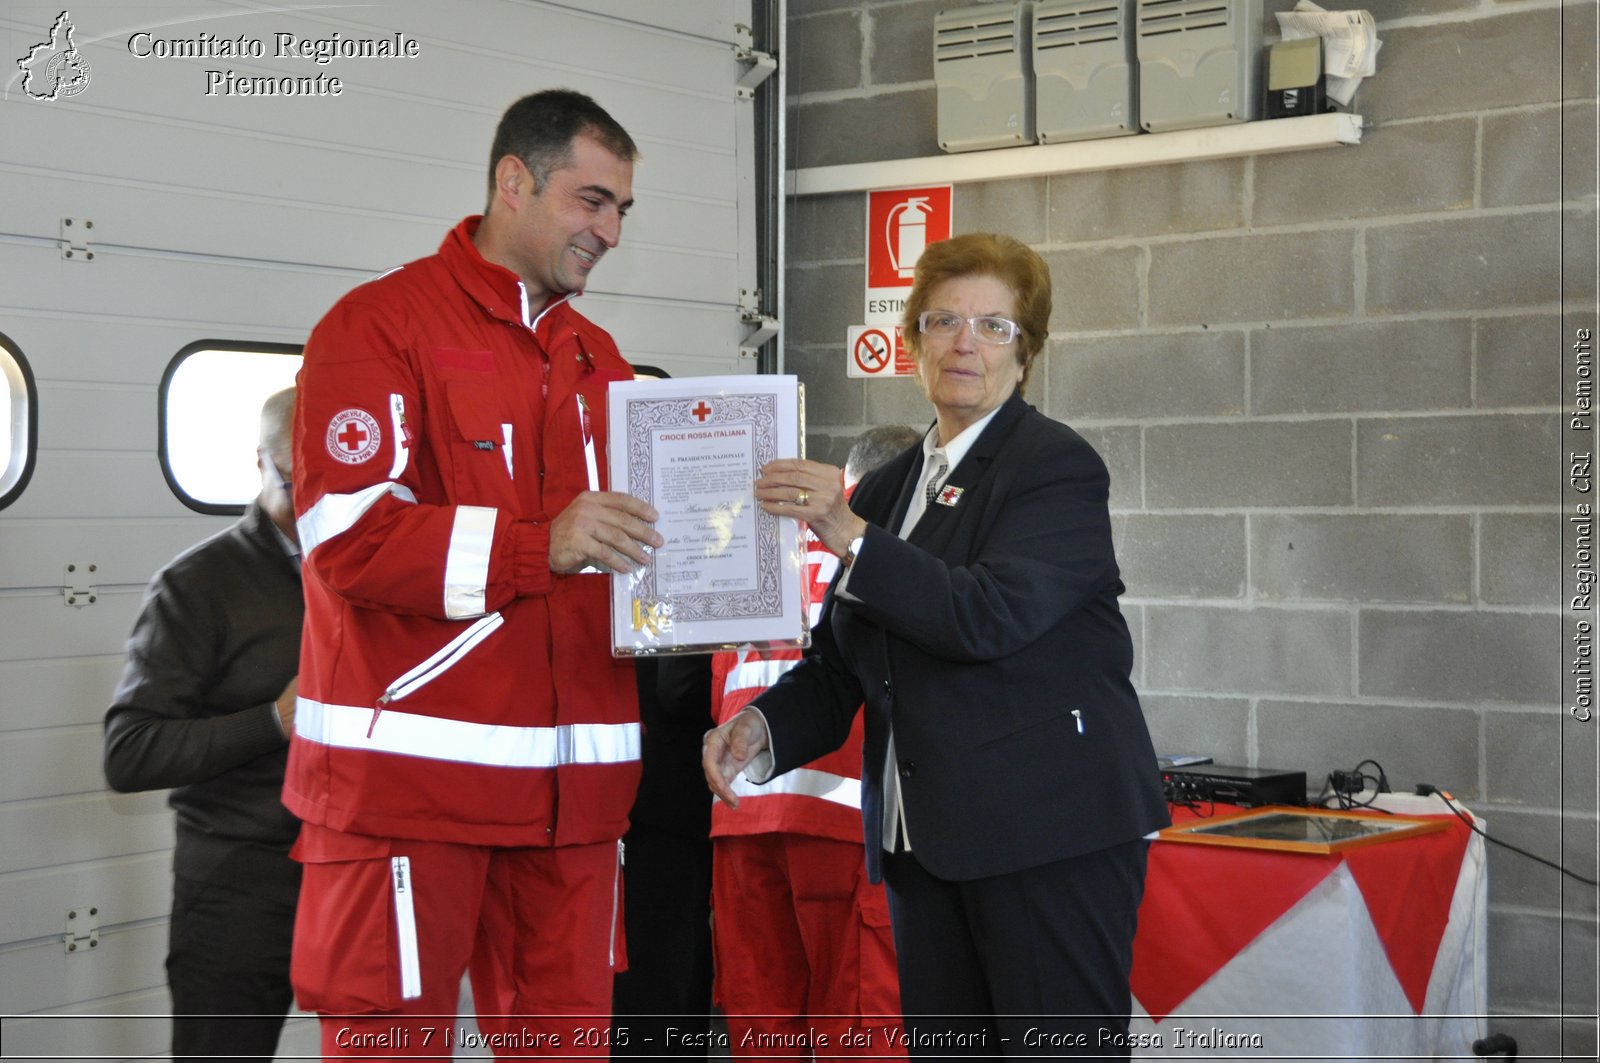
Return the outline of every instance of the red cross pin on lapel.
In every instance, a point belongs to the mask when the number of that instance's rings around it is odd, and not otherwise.
[[[952,507],[957,505],[964,489],[958,486],[945,486],[936,497],[936,501],[942,505]]]

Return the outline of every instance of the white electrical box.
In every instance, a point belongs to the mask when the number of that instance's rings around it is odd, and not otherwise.
[[[1140,124],[1145,131],[1156,132],[1251,121],[1258,116],[1260,43],[1263,12],[1261,0],[1136,0],[1136,20]]]
[[[1132,0],[1044,0],[1035,5],[1032,22],[1032,57],[1036,88],[1036,128],[1039,142],[1050,143],[1119,136],[1139,133]]]
[[[952,152],[1025,145],[1035,142],[1029,22],[1033,4],[1026,0],[1020,3],[987,3],[941,11],[935,19],[934,63],[937,86],[938,138],[941,149]]]

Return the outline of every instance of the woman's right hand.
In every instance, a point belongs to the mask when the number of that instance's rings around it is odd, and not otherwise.
[[[843,471],[837,467],[802,459],[780,459],[768,463],[755,483],[755,496],[765,512],[778,516],[786,516],[805,522],[825,547],[842,558],[853,540],[866,534],[866,523],[849,508],[845,495]]]
[[[769,736],[761,713],[747,709],[720,726],[704,734],[702,750],[702,765],[707,783],[714,795],[730,808],[738,808],[739,800],[732,788],[733,781],[752,761],[769,749]]]

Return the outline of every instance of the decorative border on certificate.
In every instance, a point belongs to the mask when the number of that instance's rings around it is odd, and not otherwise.
[[[751,436],[753,460],[747,471],[752,483],[761,467],[778,456],[774,445],[778,404],[774,395],[723,395],[686,401],[680,398],[626,399],[628,493],[655,505],[655,446],[659,432],[682,429],[685,436],[703,435],[714,440],[720,432]],[[783,616],[785,602],[781,588],[779,519],[755,507],[754,512],[756,534],[755,553],[756,569],[754,588],[733,594],[665,592],[658,586],[666,548],[657,552],[657,563],[644,572],[634,588],[642,609],[649,612],[670,596],[675,621],[767,619]]]
[[[616,382],[608,389],[608,466],[613,487],[648,503],[658,512],[654,527],[663,539],[647,566],[611,575],[612,649],[619,656],[705,651],[744,644],[803,647],[809,644],[808,595],[803,527],[794,517],[767,513],[755,498],[754,485],[762,467],[776,459],[803,456],[803,389],[792,375],[740,375]]]

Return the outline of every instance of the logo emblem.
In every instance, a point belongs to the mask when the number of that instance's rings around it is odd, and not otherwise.
[[[952,507],[956,506],[963,492],[964,488],[957,486],[946,486],[937,494],[936,501],[942,505]]]
[[[73,39],[74,27],[69,12],[63,10],[50,29],[50,39],[33,46],[15,64],[23,73],[22,89],[31,98],[48,102],[76,96],[89,87],[91,73],[90,65],[76,47]]]
[[[376,419],[365,411],[357,408],[351,408],[338,412],[331,421],[326,436],[327,450],[337,460],[346,464],[360,464],[376,456],[381,446],[382,440],[381,430]]]

